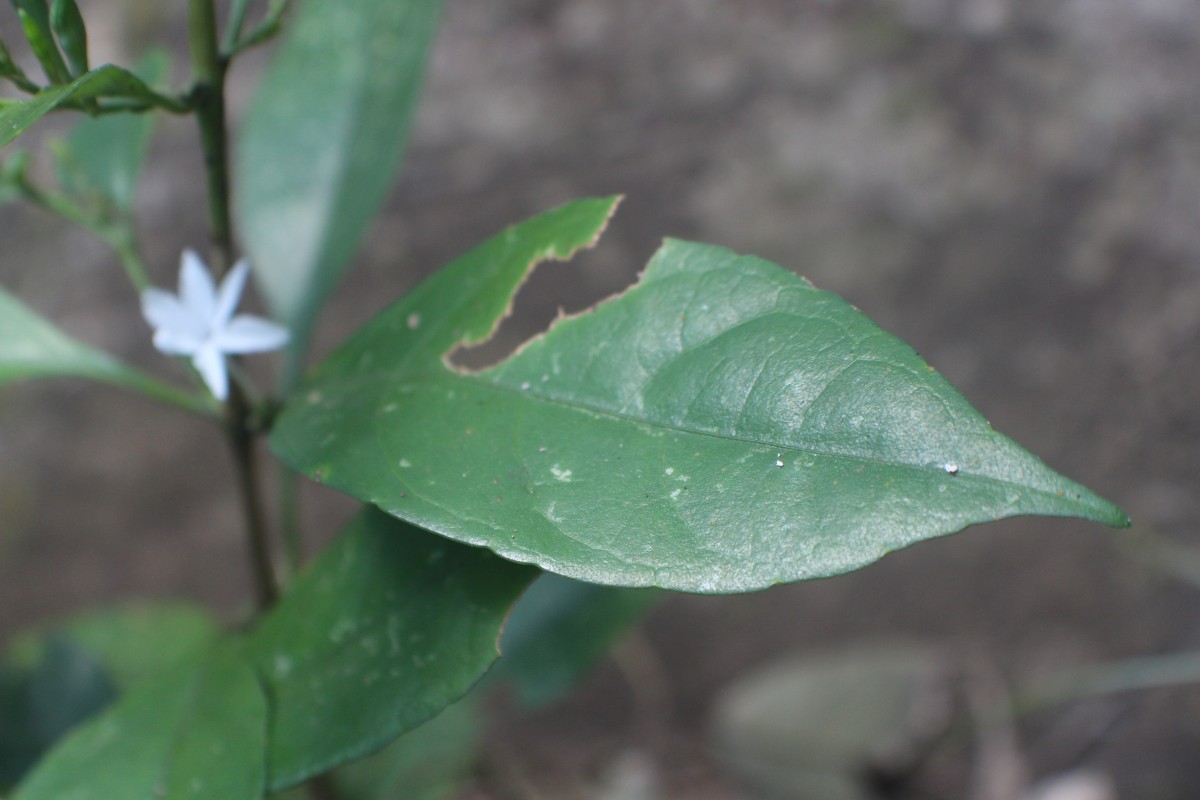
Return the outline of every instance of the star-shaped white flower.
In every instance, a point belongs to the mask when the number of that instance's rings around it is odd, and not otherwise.
[[[153,342],[156,348],[165,354],[188,356],[214,396],[223,402],[228,397],[228,370],[225,356],[270,351],[284,346],[290,338],[287,329],[275,323],[250,315],[233,316],[246,282],[249,266],[245,260],[238,261],[217,288],[205,264],[194,251],[186,250],[182,254],[178,296],[153,287],[141,293],[141,311],[154,330]]]

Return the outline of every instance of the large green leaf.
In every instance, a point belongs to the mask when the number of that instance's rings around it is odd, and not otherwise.
[[[163,107],[176,111],[183,110],[183,106],[175,101],[157,94],[150,89],[138,77],[126,70],[110,65],[104,65],[81,76],[70,83],[46,89],[30,99],[0,107],[0,147],[6,145],[48,113],[65,105],[75,105],[87,100],[104,97],[122,98],[142,105]]]
[[[634,288],[588,313],[563,320],[505,362],[473,375],[447,365],[446,356],[457,344],[485,337],[507,308],[509,299],[536,260],[570,253],[599,234],[613,202],[589,201],[570,205],[509,229],[461,258],[377,317],[320,366],[287,404],[272,436],[275,452],[296,469],[430,530],[587,582],[711,592],[743,591],[851,571],[903,546],[977,523],[1020,514],[1074,515],[1114,525],[1128,524],[1120,509],[1054,472],[987,424],[965,399],[908,347],[844,301],[771,263],[705,245],[667,240]]]
[[[419,90],[426,54],[436,29],[441,0],[345,0],[326,2],[302,2],[247,114],[236,151],[238,181],[235,188],[242,237],[255,265],[255,272],[274,316],[292,328],[293,369],[326,295],[334,288],[366,227],[380,205],[400,157]]]
[[[268,759],[270,788],[275,791],[367,754],[436,715],[467,692],[498,656],[497,641],[503,621],[515,600],[536,575],[536,570],[506,562],[484,550],[461,546],[371,510],[359,515],[249,637],[248,651],[258,667],[271,699]]]
[[[40,377],[80,377],[109,383],[181,405],[199,413],[212,413],[215,408],[208,399],[200,399],[171,387],[137,370],[123,364],[108,354],[83,344],[65,334],[4,290],[0,288],[0,385],[22,379]]]
[[[266,703],[252,667],[232,648],[219,648],[193,668],[173,670],[129,693],[109,711],[74,732],[42,761],[14,795],[14,800],[184,800],[256,800],[263,795]]]

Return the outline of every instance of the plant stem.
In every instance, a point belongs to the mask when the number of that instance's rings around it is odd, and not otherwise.
[[[249,0],[233,0],[232,6],[228,16],[226,31],[222,47],[223,51],[227,54],[232,53],[241,37],[245,19],[249,4]]]
[[[263,510],[256,466],[255,436],[245,424],[245,416],[234,418],[239,411],[244,414],[243,405],[234,403],[232,398],[240,396],[235,390],[227,407],[226,429],[235,465],[236,476],[247,533],[249,552],[254,578],[256,601],[261,611],[269,608],[278,598],[279,594]]]
[[[189,0],[189,46],[195,82],[192,95],[200,131],[207,180],[209,213],[212,237],[212,250],[209,263],[220,277],[229,269],[233,250],[224,84],[227,64],[219,52],[214,0]],[[230,396],[225,409],[225,431],[233,458],[246,530],[257,601],[260,611],[270,607],[279,596],[259,484],[254,431],[251,422],[252,408],[239,384],[235,381],[230,387]]]
[[[200,132],[207,180],[210,223],[212,227],[212,246],[214,251],[209,262],[220,278],[231,264],[232,232],[224,93],[225,65],[218,49],[214,0],[189,0],[189,44],[195,82],[193,96]]]

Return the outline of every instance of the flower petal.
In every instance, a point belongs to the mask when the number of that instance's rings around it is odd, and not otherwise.
[[[167,355],[192,355],[198,352],[205,342],[202,338],[164,328],[154,332],[153,343],[156,349]]]
[[[227,399],[228,391],[228,377],[227,368],[224,356],[211,342],[205,342],[195,353],[192,358],[193,364],[212,393],[218,400],[223,401]]]
[[[223,328],[232,316],[240,300],[249,270],[249,264],[245,259],[241,259],[233,267],[222,281],[217,294],[216,303],[212,319],[214,328]]]
[[[188,249],[183,252],[181,259],[181,267],[179,285],[179,296],[182,303],[197,318],[207,321],[212,320],[217,307],[217,295],[213,280],[205,264],[194,251]]]
[[[143,315],[155,330],[155,345],[159,350],[172,354],[191,354],[204,338],[206,325],[198,319],[173,295],[160,289],[150,288],[141,293],[141,307]]]
[[[186,312],[176,296],[163,290],[155,288],[147,288],[140,294],[141,308],[143,315],[149,324],[154,328],[173,327],[179,319],[185,316]]]
[[[239,315],[214,335],[213,340],[215,347],[224,353],[241,354],[263,352],[278,349],[288,342],[290,335],[285,327],[265,319],[249,315]]]

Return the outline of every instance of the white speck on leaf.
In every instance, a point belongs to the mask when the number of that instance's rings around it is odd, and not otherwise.
[[[141,293],[142,314],[154,329],[153,343],[158,350],[169,355],[188,356],[208,388],[217,399],[223,401],[228,398],[228,377],[227,356],[272,351],[284,346],[290,340],[287,329],[273,322],[251,315],[233,316],[246,282],[250,267],[245,260],[238,261],[217,287],[203,262],[195,252],[185,249],[181,259],[178,295],[156,288],[148,288]]]
[[[407,327],[411,330],[415,330],[419,328],[421,323],[421,316],[417,313],[413,313],[408,316],[406,321]]]
[[[291,658],[284,654],[280,653],[275,655],[274,662],[274,670],[277,676],[281,678],[285,678],[292,672],[293,664]]]
[[[955,462],[947,462],[942,465],[942,469],[949,475],[957,475],[959,472],[959,465]]]
[[[550,471],[558,481],[566,483],[572,482],[573,470],[561,468],[557,463],[551,466]]]

